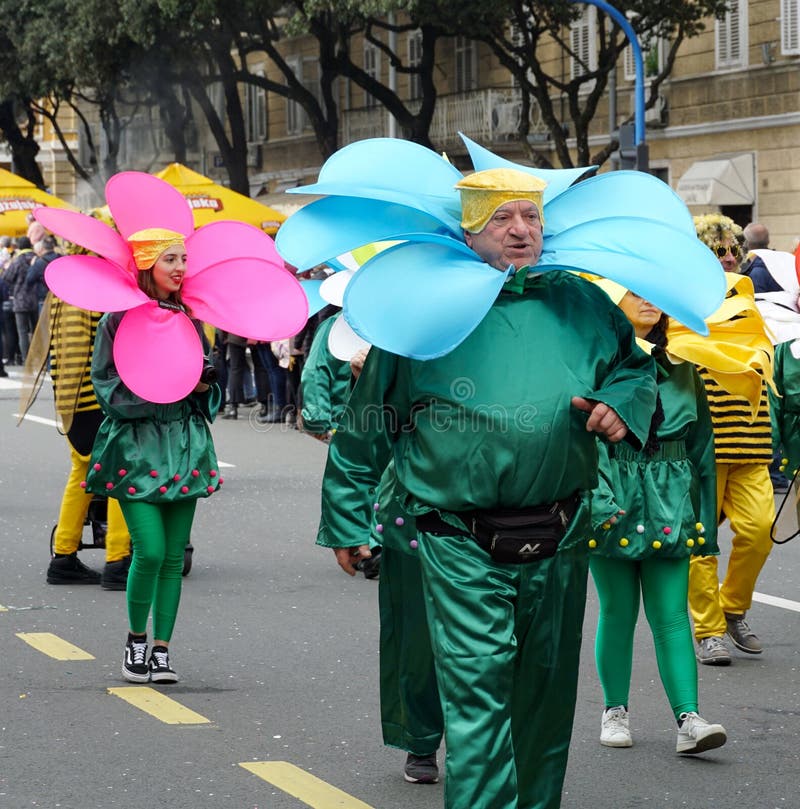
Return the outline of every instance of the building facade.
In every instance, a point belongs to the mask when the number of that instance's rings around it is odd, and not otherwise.
[[[770,229],[774,249],[791,250],[800,234],[800,0],[734,0],[722,19],[707,19],[705,32],[683,43],[670,76],[661,86],[656,105],[645,116],[650,168],[681,195],[694,215],[719,210],[742,224],[759,220]],[[438,41],[435,73],[437,104],[430,132],[431,142],[461,168],[469,165],[458,131],[510,159],[528,161],[530,151],[517,137],[521,104],[515,82],[484,44],[458,37]],[[285,189],[315,181],[323,157],[305,112],[297,103],[249,84],[241,90],[246,119],[251,194],[289,210],[301,200],[283,195]],[[335,90],[339,106],[339,146],[368,137],[400,136],[396,122],[371,95],[349,80],[337,79]],[[634,70],[629,54],[618,66],[614,80],[590,127],[590,146],[598,152],[633,110]],[[126,129],[119,167],[157,171],[173,159],[153,113],[143,113]],[[98,189],[76,182],[58,141],[42,126],[40,162],[52,193],[86,208],[95,203]],[[393,87],[412,110],[421,92],[415,77],[393,70],[384,53],[369,42],[354,38],[350,48],[366,72]],[[313,93],[319,94],[319,66],[315,41],[309,36],[283,40],[283,55],[302,84]],[[215,143],[201,122],[189,140],[188,166],[224,183],[227,174]],[[589,4],[569,34],[574,47],[591,65],[598,11]],[[534,102],[531,111],[528,142],[558,167],[551,140]],[[392,44],[408,65],[421,58],[421,32],[400,33]],[[568,79],[580,66],[553,46],[545,56]],[[249,70],[282,83],[282,77],[268,59],[250,56]],[[649,42],[645,52],[646,75],[658,69],[665,43]],[[80,150],[80,133],[76,127],[70,132]],[[215,102],[223,111],[222,94]],[[614,168],[611,160],[601,170]]]

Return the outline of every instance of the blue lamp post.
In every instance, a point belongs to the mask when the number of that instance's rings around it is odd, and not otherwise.
[[[644,65],[641,49],[635,32],[624,14],[603,0],[571,0],[571,2],[579,2],[596,6],[618,23],[628,39],[632,48],[635,70],[634,111],[634,121],[632,133],[629,125],[623,125],[620,129],[620,153],[624,164],[629,161],[637,170],[648,171],[648,149],[645,140],[645,116]]]

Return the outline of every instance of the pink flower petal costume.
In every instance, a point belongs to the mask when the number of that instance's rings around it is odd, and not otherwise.
[[[98,397],[107,417],[97,436],[86,489],[124,500],[159,502],[208,496],[221,483],[207,421],[213,419],[220,403],[217,386],[205,393],[193,393],[204,366],[203,337],[197,319],[249,338],[266,341],[288,338],[302,328],[307,318],[307,299],[295,276],[286,270],[271,238],[252,226],[237,222],[217,222],[194,230],[191,209],[183,196],[173,187],[154,176],[126,171],[111,178],[106,187],[107,202],[119,232],[85,214],[44,207],[33,212],[37,220],[52,232],[99,255],[66,255],[48,265],[46,284],[56,296],[83,309],[108,312],[98,329],[92,375]],[[179,294],[193,317],[168,302],[155,300],[139,288],[131,236],[155,228],[183,236],[188,265]]]

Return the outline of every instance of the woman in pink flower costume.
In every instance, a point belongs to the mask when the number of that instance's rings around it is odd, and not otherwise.
[[[97,327],[91,377],[105,417],[95,442],[85,488],[118,499],[131,534],[133,557],[127,588],[129,630],[122,669],[123,678],[131,682],[177,682],[168,651],[180,599],[184,550],[189,539],[197,499],[211,495],[222,483],[209,426],[220,406],[221,392],[214,378],[200,321],[259,340],[285,339],[300,330],[307,318],[307,300],[297,280],[285,269],[270,237],[247,224],[221,221],[195,230],[190,206],[177,190],[155,177],[132,171],[113,176],[106,186],[107,200],[119,232],[84,214],[47,208],[36,209],[35,218],[52,232],[94,252],[97,256],[69,255],[50,263],[45,280],[55,295],[80,308],[107,312]],[[148,660],[147,624],[151,610],[154,641]]]

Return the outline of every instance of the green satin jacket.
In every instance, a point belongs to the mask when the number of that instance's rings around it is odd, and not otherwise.
[[[637,347],[630,323],[602,290],[573,274],[552,272],[510,282],[477,328],[459,347],[441,358],[425,361],[410,360],[373,348],[349,400],[347,423],[340,424],[331,444],[323,483],[321,523],[317,543],[329,547],[347,546],[352,536],[367,536],[374,506],[376,487],[389,460],[393,458],[399,486],[408,494],[405,504],[415,513],[437,508],[446,520],[448,512],[495,507],[518,508],[546,504],[579,490],[588,492],[597,486],[598,453],[595,435],[586,430],[586,415],[570,404],[574,395],[605,402],[621,416],[630,430],[627,439],[637,449],[647,436],[656,396],[655,362]]]

